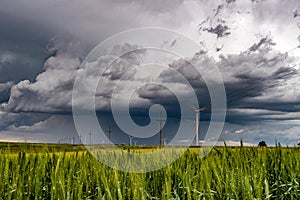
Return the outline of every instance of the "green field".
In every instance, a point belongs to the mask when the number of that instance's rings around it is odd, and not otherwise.
[[[289,148],[227,147],[218,147],[214,149],[204,158],[200,158],[198,153],[199,149],[191,148],[172,164],[163,169],[146,173],[130,173],[117,171],[102,164],[80,146],[67,145],[13,144],[8,145],[3,142],[0,146],[0,199],[119,199],[248,199],[300,199],[300,148]],[[127,151],[135,151],[128,147]]]

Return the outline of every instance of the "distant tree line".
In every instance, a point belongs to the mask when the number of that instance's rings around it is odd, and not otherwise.
[[[258,145],[260,147],[267,147],[267,145],[265,141],[260,141]]]

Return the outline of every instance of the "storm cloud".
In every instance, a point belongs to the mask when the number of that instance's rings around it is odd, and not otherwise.
[[[46,133],[56,135],[50,130],[51,126],[60,120],[69,127],[59,127],[70,132],[75,132],[71,119],[72,109],[72,91],[75,78],[79,71],[87,83],[94,84],[99,81],[95,97],[97,112],[109,111],[112,94],[116,85],[122,86],[119,98],[127,97],[126,87],[138,87],[130,101],[131,115],[149,115],[146,111],[152,104],[164,104],[175,119],[179,116],[176,95],[162,85],[172,85],[180,94],[189,98],[188,85],[182,81],[178,73],[185,77],[196,93],[200,106],[210,104],[210,99],[206,84],[202,76],[208,74],[212,66],[217,66],[223,78],[227,96],[228,110],[226,119],[228,132],[223,137],[228,140],[237,140],[236,135],[242,136],[250,142],[256,142],[260,137],[267,137],[267,132],[273,130],[275,135],[290,141],[299,136],[296,132],[297,127],[280,125],[282,132],[291,132],[287,136],[268,127],[268,123],[279,124],[283,122],[292,124],[300,120],[299,61],[300,54],[298,38],[300,34],[299,2],[295,0],[287,1],[228,1],[223,0],[211,2],[201,1],[158,1],[154,3],[146,1],[76,1],[71,2],[29,0],[25,1],[3,0],[0,4],[0,103],[1,134],[5,135],[29,132],[39,133],[41,137],[48,137]],[[183,33],[200,43],[202,50],[185,59],[176,58],[167,63],[167,68],[162,70],[157,79],[161,84],[150,84],[152,75],[151,69],[143,68],[142,62],[149,54],[147,50],[138,51],[138,44],[123,43],[113,47],[95,61],[83,69],[81,65],[88,53],[100,42],[112,35],[124,30],[145,26],[153,26],[174,29]],[[179,45],[180,37],[162,43],[162,49],[165,45],[175,48]],[[84,91],[77,103],[84,109],[86,98]],[[117,59],[108,67],[108,61],[123,52],[130,52]],[[210,110],[201,115],[201,120],[206,122],[210,120]],[[264,128],[261,132],[252,124],[260,122]],[[214,76],[206,78],[214,82]],[[197,64],[191,67],[190,61]],[[139,72],[142,67],[145,73]],[[196,71],[202,71],[201,75]]]

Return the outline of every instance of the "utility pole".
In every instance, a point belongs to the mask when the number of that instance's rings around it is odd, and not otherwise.
[[[89,143],[91,146],[92,142],[92,134],[90,130],[89,135]]]
[[[111,135],[112,131],[110,125],[108,130],[107,130],[109,142],[111,142]]]
[[[162,111],[160,111],[160,119],[156,121],[159,121],[160,123],[160,130],[159,143],[160,148],[162,145],[162,123],[166,120],[162,119]]]
[[[90,130],[89,134],[89,138],[90,142],[89,140],[90,152],[92,147],[92,145],[91,147],[92,143],[92,134]]]
[[[199,129],[198,131],[199,127],[199,111],[196,111],[196,115],[195,120],[196,125],[195,132],[196,130],[195,139],[195,145],[198,146],[199,144]]]
[[[78,144],[83,144],[82,137],[79,133],[79,139]]]

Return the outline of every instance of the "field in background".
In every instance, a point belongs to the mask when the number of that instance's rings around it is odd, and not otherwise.
[[[0,143],[0,199],[131,199],[300,199],[300,148],[285,148],[231,147],[218,147],[214,149],[204,158],[200,158],[198,153],[199,149],[193,148],[189,149],[182,157],[166,168],[152,172],[136,174],[117,171],[102,164],[87,152],[83,146],[77,145],[53,144],[26,144],[10,143],[8,147],[6,143]],[[150,147],[146,150],[123,146],[124,151],[149,151]],[[115,156],[113,151],[110,156]]]

